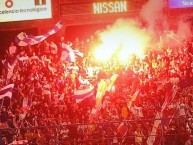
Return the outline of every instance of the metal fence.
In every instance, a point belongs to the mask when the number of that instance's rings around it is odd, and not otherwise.
[[[182,117],[178,118],[172,118],[150,119],[131,120],[117,121],[106,121],[99,123],[84,123],[80,124],[80,123],[71,124],[69,123],[57,125],[45,125],[33,127],[34,126],[25,126],[18,128],[4,128],[0,130],[0,138],[6,137],[10,140],[14,140],[15,137],[18,140],[17,136],[21,136],[23,140],[24,139],[28,140],[27,144],[32,145],[39,145],[43,144],[52,145],[96,145],[116,145],[114,144],[121,145],[145,145],[150,144],[150,140],[154,142],[154,144],[161,145],[183,145],[188,140],[190,135],[192,131],[192,118],[187,118]],[[141,136],[136,135],[137,130],[142,132]],[[137,143],[137,138],[141,138],[143,140]],[[156,128],[156,120],[159,122]]]

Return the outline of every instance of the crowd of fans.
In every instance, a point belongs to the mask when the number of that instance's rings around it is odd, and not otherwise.
[[[0,89],[13,82],[14,86],[12,98],[5,98],[1,100],[0,124],[1,128],[0,136],[1,144],[8,144],[17,141],[25,140],[30,144],[36,144],[41,145],[46,144],[55,145],[80,144],[84,145],[93,144],[99,144],[104,145],[108,144],[119,145],[123,144],[136,145],[145,145],[152,132],[157,112],[162,112],[161,122],[156,130],[155,139],[154,144],[177,145],[188,145],[193,144],[193,123],[193,101],[193,52],[191,52],[192,46],[185,46],[173,49],[167,48],[160,51],[150,51],[145,57],[141,58],[134,55],[130,59],[127,64],[122,64],[113,59],[106,63],[98,63],[89,55],[88,50],[83,43],[78,40],[72,43],[65,42],[63,36],[59,43],[46,40],[40,44],[26,47],[20,47],[12,43],[6,53],[5,59],[12,59],[13,73],[10,74],[9,66],[3,68],[0,79]],[[90,116],[92,109],[95,105],[95,96],[97,89],[97,85],[101,79],[108,79],[114,74],[119,74],[113,89],[105,94],[102,101],[102,106],[91,123]],[[81,88],[80,78],[87,79],[95,88],[95,94],[77,104],[73,91]],[[63,48],[66,44],[85,53],[84,57],[77,56],[76,62],[70,62],[63,58]],[[163,110],[163,105],[166,99],[167,91],[176,91],[166,106]],[[119,128],[123,120],[124,125],[127,130],[123,136]],[[137,91],[139,92],[136,100],[134,100],[128,108],[128,103]]]

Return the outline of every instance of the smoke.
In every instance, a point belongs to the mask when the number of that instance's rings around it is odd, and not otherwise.
[[[167,21],[168,17],[165,12],[166,8],[166,0],[149,0],[146,4],[142,6],[140,13],[140,17],[145,21],[147,25],[146,29],[141,27],[141,25],[139,21],[128,19],[120,19],[115,22],[112,26],[108,26],[105,30],[98,32],[97,35],[100,41],[98,41],[99,46],[96,47],[97,53],[94,53],[101,57],[103,53],[105,58],[112,57],[114,53],[121,54],[122,52],[122,58],[131,54],[138,54],[150,51],[153,49],[159,50],[163,48],[167,48],[168,46],[175,47],[182,45],[182,40],[186,39],[192,36],[191,28],[189,22],[182,20],[177,23],[177,30],[173,31],[169,29],[169,25]]]
[[[187,40],[193,36],[192,34],[191,27],[190,23],[188,21],[180,20],[178,24],[177,33],[177,34],[181,40]]]
[[[190,21],[187,20],[187,15],[181,16],[180,16],[182,14],[177,13],[176,17],[171,19],[175,19],[170,22],[174,23],[176,22],[176,23],[175,27],[178,29],[174,30],[175,31],[169,29],[169,25],[167,21],[170,17],[165,13],[166,7],[166,0],[150,0],[144,5],[143,5],[141,10],[140,13],[141,18],[145,20],[147,24],[148,33],[149,31],[153,36],[157,36],[153,38],[158,38],[160,38],[162,35],[163,41],[164,42],[159,42],[157,43],[162,43],[166,46],[162,46],[165,47],[169,46],[172,47],[176,47],[182,45],[184,45],[185,44],[181,42],[184,40],[189,40],[187,39],[193,36],[192,34]],[[179,15],[180,17],[180,19],[176,19]],[[155,39],[155,41],[160,41],[157,39],[157,40]],[[171,25],[174,26],[173,24]]]
[[[185,46],[187,44],[184,42],[190,41],[192,39],[193,35],[191,27],[191,20],[190,22],[187,18],[187,16],[181,16],[177,23],[176,24],[177,27],[176,30],[174,30],[166,31],[166,37],[169,38],[166,43],[166,45],[170,46],[170,48],[181,47],[181,46]]]
[[[166,4],[165,0],[149,0],[146,4],[142,6],[142,8],[140,12],[140,16],[145,20],[147,24],[148,30],[151,34],[159,33],[159,31],[167,30],[168,29],[168,25],[167,21],[166,16],[164,13],[164,9],[166,5]]]
[[[111,57],[114,53],[121,55],[120,57],[126,57],[132,54],[140,55],[144,54],[149,47],[151,43],[151,37],[147,31],[146,29],[142,29],[136,21],[128,19],[118,19],[110,28],[110,26],[106,29],[97,34],[101,42],[99,47],[97,47],[97,55],[100,56],[103,54],[105,54],[104,58]]]

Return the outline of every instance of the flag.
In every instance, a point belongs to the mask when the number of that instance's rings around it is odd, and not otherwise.
[[[177,92],[177,86],[173,86],[173,84],[171,83],[169,83],[166,85],[167,87],[165,100],[162,106],[161,113],[163,113],[163,112],[166,108],[169,103],[170,105],[170,103],[174,98]]]
[[[8,72],[7,75],[7,80],[8,80],[13,76],[13,72],[15,67],[17,63],[18,57],[19,56],[15,55],[10,57],[9,57],[6,59],[7,63],[5,66],[5,69],[6,67]]]
[[[79,103],[85,99],[92,96],[94,93],[94,86],[93,85],[89,85],[88,88],[79,90],[74,90],[74,96],[76,100],[76,103]]]
[[[104,94],[105,96],[106,91],[109,91],[112,87],[118,76],[117,74],[114,74],[109,80],[105,79],[101,79],[98,85],[98,87],[96,95],[96,103],[94,107],[94,109],[93,107],[90,115],[90,120],[91,122],[96,115],[99,110],[100,112],[100,110],[102,106],[102,101]]]
[[[7,80],[8,80],[13,76],[13,72],[16,65],[16,61],[15,64],[14,62],[11,66],[8,62],[8,67]]]
[[[73,62],[77,61],[76,60],[75,55],[77,55],[81,57],[85,56],[84,55],[83,53],[77,50],[72,49],[69,45],[65,44],[62,45],[63,52],[62,53],[61,60]]]
[[[161,115],[157,112],[154,122],[154,124],[151,132],[149,137],[147,139],[147,145],[153,145],[154,144],[156,135],[157,129],[161,122],[160,116]]]
[[[55,34],[57,32],[62,28],[63,24],[60,20],[53,28],[43,35],[36,36],[30,35],[28,35],[24,32],[19,33],[15,38],[15,42],[20,46],[24,46],[33,45],[37,44],[41,42],[51,35]]]
[[[65,44],[64,44],[62,46],[63,51],[61,56],[61,60],[65,61],[74,62],[75,62],[75,55],[74,51],[69,45]]]
[[[95,105],[92,109],[90,113],[89,118],[90,123],[91,123],[95,120],[94,119],[98,112],[101,108],[99,105],[99,107]]]
[[[22,107],[22,111],[24,111],[20,114],[19,115],[19,119],[22,120],[25,118],[32,105],[31,99],[30,101],[29,98],[25,97],[23,99]]]
[[[22,107],[24,108],[28,106],[29,99],[26,97],[24,97],[23,100]]]
[[[166,116],[163,118],[162,118],[161,122],[163,126],[166,126],[170,124],[173,119],[173,118],[177,118],[178,112],[178,108],[172,108],[171,110],[170,108],[170,113],[166,115],[168,116]]]
[[[79,55],[77,56],[83,57],[85,55],[83,53],[78,50],[74,50],[74,54]]]
[[[104,96],[106,91],[107,91],[107,81],[103,79],[99,82],[97,91],[96,96],[96,106],[97,106],[101,105],[103,96]]]
[[[132,103],[137,99],[137,95],[138,96],[140,91],[138,89],[131,97],[127,104],[127,107],[130,109],[132,105]]]
[[[114,74],[110,79],[110,81],[107,88],[107,91],[110,91],[112,88],[118,76],[118,74]]]
[[[17,55],[12,56],[8,57],[3,60],[2,61],[3,66],[6,70],[7,68],[8,70],[9,66],[12,66],[16,64],[17,60]]]
[[[0,99],[2,99],[6,97],[9,97],[11,99],[12,98],[12,94],[14,86],[14,84],[10,84],[4,87],[0,90]]]
[[[97,115],[98,111],[100,111],[100,110],[102,106],[102,99],[105,94],[105,93],[107,89],[107,81],[103,79],[102,78],[100,82],[99,82],[97,91],[96,96],[96,103],[94,107],[92,108],[91,113],[89,117],[90,122],[92,122],[95,116]]]
[[[99,110],[100,112],[100,110],[102,106],[102,101],[104,94],[105,96],[106,91],[109,91],[112,87],[118,76],[117,74],[114,74],[109,80],[105,79],[101,79],[98,85],[97,93],[96,94],[96,103],[94,107],[94,109],[93,107],[90,115],[90,121],[92,121],[95,116],[96,115]]]
[[[118,133],[122,136],[120,137],[123,137],[127,134],[128,130],[128,126],[125,122],[121,122],[117,129]]]

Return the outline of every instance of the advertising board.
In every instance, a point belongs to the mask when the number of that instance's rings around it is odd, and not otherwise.
[[[93,12],[94,14],[109,13],[114,13],[127,12],[127,1],[113,1],[111,2],[101,2],[93,3]]]
[[[30,20],[41,19],[45,19],[52,18],[52,11],[51,4],[51,0],[1,0],[0,3],[0,22],[6,22],[17,21]]]
[[[168,7],[171,8],[193,8],[193,0],[169,0],[168,3]]]

